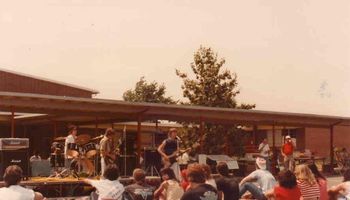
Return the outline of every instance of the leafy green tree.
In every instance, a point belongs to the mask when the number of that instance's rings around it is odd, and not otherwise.
[[[194,73],[194,77],[192,80],[189,75],[178,70],[176,70],[176,74],[182,79],[183,83],[182,88],[184,97],[188,99],[188,102],[182,102],[185,104],[216,107],[247,109],[251,109],[255,107],[255,104],[238,104],[235,98],[241,91],[237,88],[238,84],[236,73],[232,73],[227,69],[223,69],[223,65],[226,63],[224,58],[219,59],[217,54],[210,48],[200,47],[198,51],[194,53],[194,61],[191,65],[192,72]],[[241,137],[243,136],[242,131],[235,126],[225,126],[216,124],[206,123],[204,127],[204,138],[203,136],[204,151],[211,154],[216,153],[221,153],[226,152],[230,154],[241,154],[242,152],[244,140]],[[190,128],[185,123],[185,130],[182,136],[186,138],[188,136],[187,132],[191,133],[191,137],[193,137],[193,130],[189,131]],[[227,141],[229,149],[225,149]],[[197,137],[193,142],[199,139]],[[192,124],[190,127],[194,127]],[[198,131],[199,129],[194,130]]]
[[[171,97],[167,97],[165,96],[166,90],[166,88],[164,84],[158,84],[158,83],[154,81],[150,83],[147,82],[144,77],[141,77],[139,81],[135,84],[135,89],[130,89],[125,92],[124,91],[123,98],[125,101],[138,102],[162,103],[169,104],[175,104],[176,102]]]

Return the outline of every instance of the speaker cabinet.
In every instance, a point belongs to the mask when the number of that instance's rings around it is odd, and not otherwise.
[[[20,166],[23,171],[23,176],[24,178],[28,178],[29,176],[29,158],[28,149],[22,149],[18,150],[1,150],[0,153],[0,179],[2,182],[3,178],[4,172],[7,167],[11,165],[16,165]]]

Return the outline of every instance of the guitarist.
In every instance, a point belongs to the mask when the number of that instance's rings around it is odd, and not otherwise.
[[[100,142],[100,147],[101,165],[101,174],[103,175],[104,172],[107,167],[108,166],[114,164],[115,164],[116,157],[114,144],[113,143],[113,136],[115,133],[114,129],[110,128],[107,128],[103,137]]]
[[[176,128],[170,128],[168,134],[168,138],[162,142],[160,146],[158,147],[158,151],[162,157],[164,168],[168,168],[168,167],[172,168],[174,172],[177,179],[180,180],[181,178],[180,173],[180,169],[179,164],[178,164],[176,159],[179,152],[179,141],[177,138],[177,132]]]

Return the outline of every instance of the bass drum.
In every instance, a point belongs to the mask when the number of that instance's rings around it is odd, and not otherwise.
[[[67,148],[67,154],[70,158],[71,157],[75,158],[79,156],[79,148],[78,144],[74,143],[68,143]]]
[[[85,145],[84,145],[83,149],[84,149],[85,154],[87,158],[91,158],[97,154],[97,147],[95,143],[89,143]]]

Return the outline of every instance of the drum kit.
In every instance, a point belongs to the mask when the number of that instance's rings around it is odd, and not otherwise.
[[[95,143],[99,142],[99,140],[103,138],[103,135],[92,138],[86,134],[80,134],[75,139],[75,143],[67,143],[67,157],[72,160],[69,167],[74,174],[80,174],[84,173],[90,176],[96,175],[96,171],[95,166],[97,166],[98,160],[98,155],[99,145]],[[51,149],[51,153],[50,160],[51,166],[55,169],[56,173],[60,167],[64,167],[65,160],[64,157],[64,147],[65,149],[64,142],[67,137],[57,137],[52,144]]]

